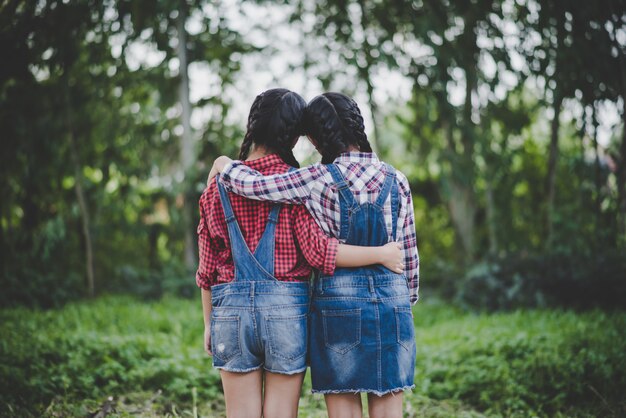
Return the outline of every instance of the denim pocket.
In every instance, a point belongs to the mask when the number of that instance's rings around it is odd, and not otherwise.
[[[361,340],[361,309],[352,309],[350,310],[322,310],[324,337],[326,347],[341,354],[345,354],[359,344]]]
[[[279,358],[286,360],[295,360],[301,358],[306,354],[307,342],[307,314],[286,317],[276,316],[267,316],[266,326],[271,354]]]
[[[225,362],[241,354],[241,347],[239,338],[240,324],[240,318],[238,314],[235,316],[212,316],[211,335],[211,347],[213,355],[219,359]]]
[[[410,307],[395,307],[396,330],[397,334],[397,342],[405,348],[405,349],[410,350],[412,346],[414,337],[414,333],[412,312]]]

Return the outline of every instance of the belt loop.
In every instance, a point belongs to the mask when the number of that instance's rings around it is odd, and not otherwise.
[[[256,282],[252,281],[250,283],[250,296],[251,300],[254,300],[255,288],[255,283]]]
[[[324,293],[323,288],[323,280],[321,276],[321,272],[316,275],[317,286],[318,290],[318,294],[322,295]]]
[[[375,292],[374,287],[374,280],[372,276],[368,276],[369,288],[370,293],[374,294],[373,293]]]

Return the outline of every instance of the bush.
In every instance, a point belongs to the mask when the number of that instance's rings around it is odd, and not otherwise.
[[[609,309],[623,307],[623,302],[626,298],[626,254],[613,250],[583,256],[557,253],[528,256],[516,255],[480,263],[471,268],[457,287],[457,296],[459,301],[472,307],[489,310],[512,309],[523,307],[539,307],[556,306],[588,309],[594,307]]]

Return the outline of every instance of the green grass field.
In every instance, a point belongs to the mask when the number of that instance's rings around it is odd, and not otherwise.
[[[128,297],[111,297],[71,304],[60,310],[40,312],[18,309],[0,310],[0,416],[83,416],[98,412],[121,416],[224,416],[224,407],[219,377],[202,349],[203,330],[200,301],[168,298],[155,302],[144,302]],[[514,417],[550,416],[571,417],[626,417],[626,313],[553,311],[522,311],[489,315],[468,313],[438,301],[424,301],[414,308],[417,343],[416,389],[406,396],[406,417],[472,417],[491,416]],[[306,380],[300,407],[300,417],[325,417],[323,397],[309,395],[310,383]]]

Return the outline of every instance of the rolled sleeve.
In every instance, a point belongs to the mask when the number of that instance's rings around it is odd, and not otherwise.
[[[199,262],[196,274],[196,285],[202,289],[209,290],[211,286],[215,284],[217,280],[217,251],[225,246],[210,233],[208,213],[210,213],[210,206],[213,199],[212,197],[216,191],[215,181],[211,186],[205,190],[201,197],[199,202],[200,220],[197,228],[199,256],[198,258]]]
[[[337,252],[339,241],[335,238],[327,237],[304,206],[296,206],[293,213],[295,222],[295,232],[299,246],[305,258],[310,265],[326,274],[330,275],[334,274]]]
[[[328,241],[326,249],[326,253],[323,265],[321,269],[322,273],[329,275],[333,275],[335,270],[337,254],[338,250],[339,242],[336,238],[328,238]]]
[[[208,291],[215,279],[215,274],[211,274],[210,263],[210,238],[203,218],[201,218],[197,228],[199,255],[199,263],[196,275],[196,282],[197,286]]]
[[[417,245],[417,241],[414,218],[414,209],[410,190],[406,176],[398,176],[399,184],[403,198],[403,203],[401,207],[398,222],[402,227],[399,231],[398,239],[402,242],[403,251],[404,255],[405,271],[408,283],[410,296],[410,303],[415,304],[419,299],[419,271],[420,263]]]

